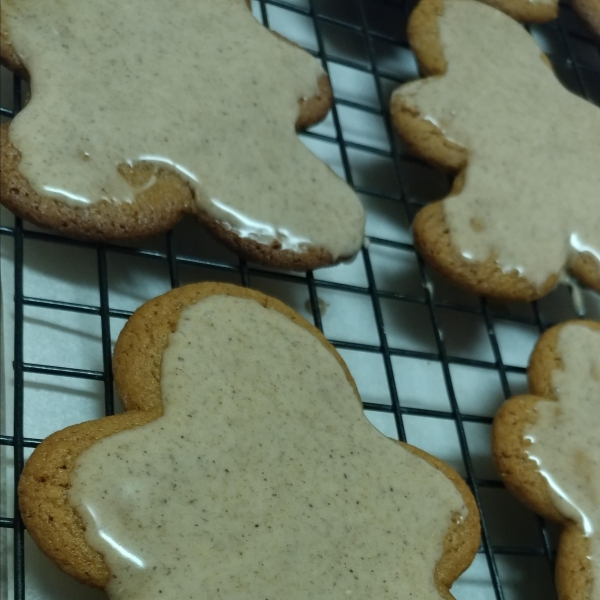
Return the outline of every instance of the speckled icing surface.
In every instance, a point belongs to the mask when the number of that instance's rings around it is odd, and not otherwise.
[[[161,384],[164,415],[150,424],[103,439],[81,455],[71,477],[70,500],[85,521],[87,542],[103,554],[113,577],[107,589],[111,599],[143,600],[204,598],[287,599],[407,598],[428,600],[441,598],[434,581],[434,568],[442,554],[444,538],[452,523],[466,516],[466,507],[458,490],[440,471],[377,432],[364,417],[355,393],[335,358],[314,336],[279,313],[246,299],[215,295],[185,309],[163,355]]]
[[[539,47],[521,25],[502,13],[472,0],[444,0],[444,12],[438,19],[440,39],[447,67],[445,75],[409,83],[396,92],[422,115],[442,130],[445,137],[467,148],[469,152],[464,189],[444,202],[446,221],[450,229],[452,241],[465,258],[481,262],[493,255],[505,272],[516,270],[535,285],[541,286],[550,275],[559,273],[574,253],[586,251],[600,258],[600,109],[567,91],[544,62]]]
[[[550,485],[555,506],[565,515],[577,522],[590,539],[593,581],[590,599],[600,598],[600,333],[581,325],[569,325],[560,330],[557,351],[562,361],[562,368],[552,373],[552,382],[557,391],[558,401],[541,401],[536,404],[537,416],[535,423],[527,429],[527,437],[532,442],[527,451],[538,464],[540,470]]]
[[[323,71],[317,59],[273,35],[254,19],[243,0],[131,0],[125,3],[118,0],[2,0],[3,19],[15,49],[32,75],[32,100],[11,124],[9,136],[22,155],[19,169],[38,193],[77,205],[108,199],[118,202],[132,202],[136,193],[118,172],[117,165],[145,161],[177,171],[192,187],[199,207],[241,235],[265,244],[277,239],[284,249],[301,250],[308,245],[323,247],[335,258],[355,254],[362,241],[365,214],[352,190],[302,144],[295,131],[300,99],[315,95]]]

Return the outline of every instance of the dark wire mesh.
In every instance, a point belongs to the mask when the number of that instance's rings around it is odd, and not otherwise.
[[[24,375],[32,374],[96,380],[103,383],[105,414],[113,414],[115,409],[112,376],[111,319],[127,319],[131,312],[110,307],[107,262],[107,253],[161,262],[167,265],[171,288],[180,285],[180,270],[184,267],[201,268],[205,278],[232,277],[245,286],[253,285],[253,277],[306,286],[315,325],[323,330],[319,289],[349,292],[370,298],[379,342],[371,344],[331,339],[337,348],[381,354],[391,403],[364,402],[365,410],[392,414],[399,439],[406,440],[405,417],[409,414],[449,420],[455,425],[467,482],[472,489],[482,514],[482,543],[479,551],[485,558],[489,572],[493,597],[500,600],[508,597],[498,566],[499,556],[541,557],[547,561],[549,580],[553,571],[553,552],[550,535],[542,519],[537,519],[540,543],[536,548],[493,544],[482,500],[484,490],[503,487],[499,481],[477,477],[465,429],[471,423],[491,425],[491,417],[465,413],[459,408],[452,371],[455,364],[497,371],[504,397],[510,397],[509,377],[513,374],[523,375],[526,369],[505,364],[498,339],[497,319],[542,330],[553,324],[534,302],[529,311],[497,315],[496,308],[483,298],[471,303],[434,297],[431,275],[411,244],[373,236],[362,250],[367,286],[362,286],[318,280],[310,271],[306,276],[277,272],[250,265],[240,259],[237,265],[194,257],[177,251],[173,232],[166,234],[164,248],[160,250],[79,242],[24,227],[19,218],[13,226],[0,226],[0,234],[12,240],[14,247],[14,404],[13,435],[0,435],[0,445],[13,448],[15,489],[23,466],[26,449],[35,447],[41,440],[24,437]],[[404,36],[403,26],[415,3],[390,0],[369,1],[315,0],[260,0],[257,6],[264,23],[268,26],[270,10],[274,8],[293,12],[313,21],[317,47],[311,51],[321,59],[326,69],[333,65],[341,65],[367,73],[374,78],[379,108],[337,96],[331,113],[334,137],[312,131],[307,136],[339,145],[344,176],[359,194],[388,203],[410,222],[423,200],[407,193],[403,164],[417,161],[405,153],[392,129],[387,108],[390,90],[405,79],[379,66],[377,44],[385,43],[401,51],[410,52]],[[103,369],[95,371],[24,362],[24,307],[34,307],[99,316],[101,325]],[[31,240],[95,250],[99,293],[99,305],[74,303],[24,295],[25,242]],[[569,6],[561,6],[561,17],[556,22],[531,28],[537,39],[543,39],[558,76],[576,93],[600,104],[600,47],[577,21]],[[440,362],[450,407],[450,411],[404,406],[398,389],[392,362],[397,355]],[[435,351],[430,352],[398,347],[389,342],[382,305],[389,299],[423,307],[432,326]],[[443,308],[465,315],[476,315],[482,318],[494,360],[457,356],[448,348],[441,316]],[[423,294],[407,289],[394,292],[378,289],[370,252],[377,246],[407,251],[415,256]],[[390,151],[378,149],[367,144],[345,139],[339,113],[340,106],[383,117]],[[390,159],[398,186],[397,191],[390,193],[355,182],[349,154],[352,149]],[[24,600],[26,594],[24,529],[14,495],[14,517],[0,515],[0,527],[14,531],[14,600]],[[355,61],[339,56],[327,48],[332,29],[348,35],[362,47],[364,59]],[[13,109],[1,107],[1,116],[12,117],[22,105],[21,83],[15,76]]]

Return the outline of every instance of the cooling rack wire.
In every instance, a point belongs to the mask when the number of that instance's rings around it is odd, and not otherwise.
[[[556,597],[552,577],[556,530],[520,505],[504,490],[491,463],[489,446],[492,415],[505,398],[526,390],[525,366],[538,334],[556,322],[583,316],[600,319],[600,297],[592,292],[563,286],[538,303],[509,305],[487,301],[449,286],[426,267],[413,248],[408,224],[421,205],[446,194],[449,180],[411,156],[394,133],[389,121],[388,102],[393,88],[418,76],[416,63],[406,41],[405,25],[415,1],[387,0],[254,0],[253,9],[257,19],[298,43],[323,61],[333,84],[335,104],[327,119],[301,136],[305,144],[354,187],[366,206],[368,243],[352,263],[311,273],[282,272],[243,261],[200,233],[196,224],[184,220],[172,232],[141,244],[111,245],[76,242],[35,228],[2,210],[0,226],[2,329],[0,454],[2,478],[0,509],[2,600],[104,598],[104,594],[79,586],[50,565],[24,531],[16,506],[15,485],[24,462],[42,438],[67,425],[122,410],[113,390],[111,359],[113,345],[127,318],[144,300],[191,281],[216,280],[251,286],[283,300],[321,328],[347,361],[360,389],[367,418],[386,435],[408,441],[446,460],[464,476],[474,493],[482,515],[482,543],[474,563],[452,588],[458,600],[550,600]],[[564,85],[600,106],[600,47],[565,3],[556,22],[529,28]],[[26,85],[3,69],[0,114],[5,121],[21,108]]]

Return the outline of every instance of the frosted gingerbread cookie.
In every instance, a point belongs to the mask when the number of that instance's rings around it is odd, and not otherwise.
[[[87,584],[105,589],[112,599],[281,598],[304,600],[308,598],[451,599],[449,587],[475,556],[479,539],[479,519],[475,502],[466,484],[448,465],[411,446],[385,438],[364,417],[355,384],[340,356],[318,330],[280,302],[254,291],[223,284],[198,284],[180,288],[146,303],[130,318],[115,347],[115,382],[127,412],[67,428],[45,439],[27,462],[19,486],[20,507],[27,529],[44,552],[67,573]]]
[[[178,0],[166,3],[159,0],[47,0],[3,0],[0,57],[12,70],[28,72],[32,83],[31,101],[1,132],[1,202],[21,217],[75,237],[92,240],[116,240],[140,237],[166,231],[186,213],[194,215],[215,236],[243,256],[275,266],[302,270],[331,264],[354,255],[362,245],[365,214],[354,192],[303,145],[295,132],[324,118],[333,99],[328,79],[317,59],[267,30],[254,19],[245,0]]]
[[[426,260],[448,278],[473,292],[510,300],[533,300],[553,290],[566,269],[586,285],[600,291],[600,109],[571,93],[559,83],[533,39],[519,24],[495,9],[473,0],[421,0],[409,20],[409,40],[427,78],[403,85],[393,93],[391,108],[394,124],[410,148],[430,163],[456,174],[451,196],[429,205],[419,212],[413,224],[415,244]]]
[[[530,394],[513,398],[503,405],[494,419],[492,441],[495,464],[507,488],[535,512],[563,526],[556,561],[556,578],[559,600],[599,600],[600,591],[600,323],[589,321],[570,321],[548,330],[540,339],[531,357],[528,371]]]

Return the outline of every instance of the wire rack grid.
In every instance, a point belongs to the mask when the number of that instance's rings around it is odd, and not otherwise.
[[[238,259],[209,240],[199,239],[186,222],[161,238],[139,245],[111,245],[77,242],[37,229],[3,212],[0,227],[3,312],[3,423],[0,436],[4,493],[1,514],[3,599],[97,597],[62,580],[46,579],[47,565],[29,540],[19,515],[15,490],[23,463],[44,435],[28,435],[28,393],[36,388],[68,390],[85,397],[93,387],[93,417],[121,410],[112,382],[112,349],[118,332],[135,307],[153,295],[189,281],[222,280],[252,286],[279,297],[314,321],[341,352],[358,381],[368,418],[386,434],[413,443],[449,461],[466,478],[482,513],[482,541],[477,559],[452,590],[461,599],[545,599],[555,597],[552,576],[556,531],[510,499],[490,466],[488,437],[493,414],[504,398],[524,390],[527,355],[540,332],[557,321],[578,316],[600,317],[600,298],[589,291],[563,287],[538,304],[505,306],[452,289],[427,268],[415,251],[410,238],[409,222],[422,204],[447,192],[449,181],[408,154],[391,128],[387,106],[392,88],[419,75],[405,36],[405,22],[416,2],[396,0],[254,0],[253,9],[258,20],[298,42],[323,61],[333,83],[335,102],[327,121],[303,134],[303,140],[353,186],[368,207],[367,242],[354,264],[303,274],[272,270]],[[600,47],[565,4],[556,22],[529,28],[566,86],[600,106]],[[79,318],[97,327],[95,368],[57,358],[68,343],[80,349],[73,337],[43,337],[53,326],[65,331]],[[22,105],[23,82],[14,77],[9,95],[3,90],[1,117],[12,118]],[[83,292],[48,284],[40,271],[54,269],[59,259],[69,267],[55,279],[82,280]],[[164,282],[138,287],[137,272],[165,272]],[[44,398],[62,415],[70,410],[51,395]],[[116,284],[114,274],[123,262],[132,265]],[[361,320],[369,321],[370,333],[357,334]],[[44,263],[44,254],[57,255]],[[28,285],[36,276],[41,283]],[[73,422],[80,418],[73,408]]]

